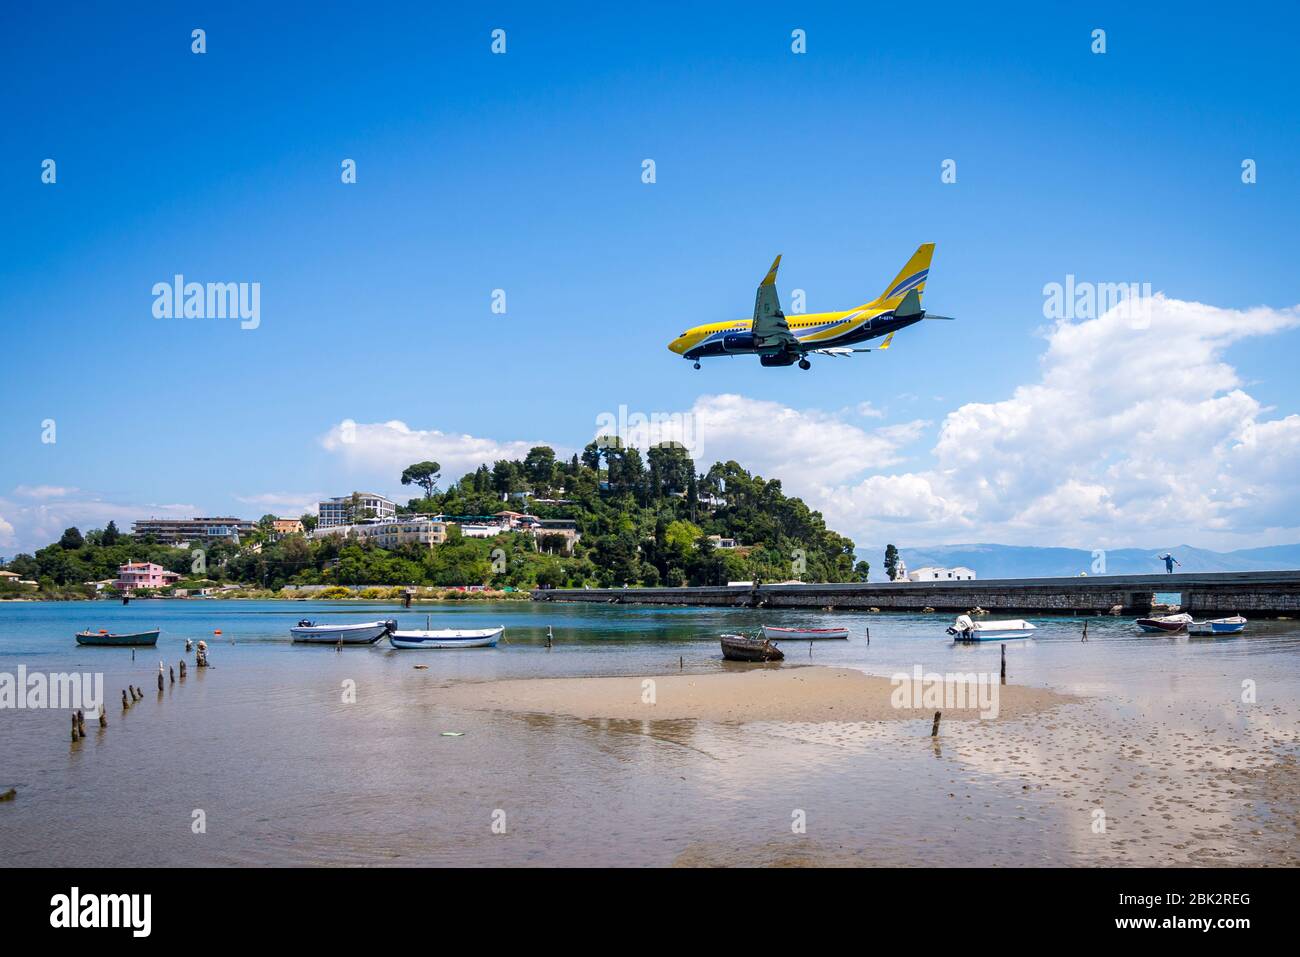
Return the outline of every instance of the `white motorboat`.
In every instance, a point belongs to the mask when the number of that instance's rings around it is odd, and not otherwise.
[[[394,648],[409,649],[434,649],[494,647],[504,630],[504,625],[495,628],[481,629],[451,629],[395,630],[389,636],[390,643]]]
[[[763,637],[770,640],[799,641],[826,639],[847,639],[849,635],[847,628],[787,628],[762,625]]]
[[[373,644],[396,629],[398,623],[394,620],[375,621],[363,623],[319,625],[304,618],[295,626],[289,629],[294,643],[345,644]]]
[[[1243,632],[1248,620],[1239,615],[1236,616],[1199,622],[1193,622],[1187,625],[1188,634],[1200,636],[1226,634],[1238,634]]]
[[[968,615],[961,615],[946,631],[958,641],[987,641],[1030,638],[1037,627],[1024,620],[973,621]]]

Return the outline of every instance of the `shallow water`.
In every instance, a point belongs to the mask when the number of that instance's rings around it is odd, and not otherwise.
[[[596,721],[451,709],[439,703],[439,687],[449,680],[720,671],[716,634],[770,624],[848,625],[849,642],[785,645],[788,668],[812,662],[877,672],[998,672],[999,643],[959,647],[945,636],[946,616],[465,602],[401,609],[389,603],[139,601],[132,603],[8,603],[0,605],[0,672],[103,672],[109,726],[71,745],[66,710],[0,710],[0,791],[16,786],[17,799],[0,804],[0,858],[13,865],[438,864],[941,864],[1296,863],[1295,768],[1300,632],[1295,622],[1252,622],[1241,639],[1139,638],[1126,619],[1089,619],[1089,642],[1080,642],[1083,619],[1039,618],[1035,640],[1007,642],[1008,681],[1079,694],[1086,700],[1031,719],[953,723],[932,743],[927,722],[720,725],[688,721]],[[402,627],[423,627],[429,614],[438,628],[505,624],[508,643],[494,649],[426,652],[291,645],[287,629],[300,618],[354,620],[396,618]],[[82,648],[71,637],[83,626],[120,631],[162,627],[157,649]],[[177,664],[186,638],[209,640],[213,666],[157,691],[158,661]],[[140,686],[146,697],[123,714],[119,689]],[[1242,702],[1246,681],[1255,682],[1256,703]],[[543,647],[547,625],[554,627],[556,647]],[[342,700],[348,682],[355,683],[355,703]]]

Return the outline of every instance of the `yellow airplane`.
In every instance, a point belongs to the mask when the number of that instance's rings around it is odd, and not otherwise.
[[[880,297],[850,310],[787,317],[781,310],[775,282],[781,258],[779,254],[757,290],[753,319],[698,325],[678,335],[667,348],[693,362],[697,370],[702,358],[719,356],[758,355],[762,366],[788,366],[797,362],[801,369],[810,369],[809,354],[848,357],[855,353],[873,351],[869,348],[853,348],[854,344],[885,336],[878,350],[887,350],[896,331],[924,319],[948,319],[952,317],[927,315],[920,305],[935,245],[929,242],[920,246]]]

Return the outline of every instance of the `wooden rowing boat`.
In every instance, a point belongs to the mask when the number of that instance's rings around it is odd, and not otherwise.
[[[94,632],[87,630],[76,634],[76,640],[79,645],[124,647],[129,646],[155,646],[161,629],[135,633],[111,634],[104,630]]]
[[[1183,631],[1194,621],[1190,614],[1183,613],[1168,616],[1136,619],[1135,624],[1145,633],[1158,633],[1175,634]]]
[[[780,661],[784,659],[783,653],[772,641],[725,633],[721,638],[721,647],[724,658],[728,660],[751,662]]]
[[[762,625],[762,631],[765,638],[775,640],[796,640],[800,641],[828,639],[848,639],[849,633],[847,628],[787,628]]]

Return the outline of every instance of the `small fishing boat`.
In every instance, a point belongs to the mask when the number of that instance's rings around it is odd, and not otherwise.
[[[800,641],[824,639],[847,639],[849,635],[847,628],[787,628],[762,625],[762,633],[765,638],[775,640],[796,640]]]
[[[1243,631],[1248,621],[1243,617],[1239,615],[1230,617],[1190,623],[1187,627],[1189,634],[1199,636],[1227,634],[1238,634]]]
[[[396,630],[397,624],[395,620],[388,620],[349,624],[318,625],[307,619],[299,620],[298,625],[290,629],[292,640],[297,643],[342,644],[373,644],[388,634]]]
[[[1190,614],[1183,613],[1158,617],[1136,619],[1135,624],[1145,633],[1160,633],[1173,634],[1183,631],[1194,621]]]
[[[155,646],[161,629],[134,633],[112,634],[102,629],[97,632],[87,630],[76,634],[76,640],[79,645],[106,646]]]
[[[469,629],[454,629],[396,630],[389,634],[390,643],[394,648],[411,649],[434,649],[494,647],[503,633],[504,625],[493,628],[473,630]]]
[[[974,621],[967,615],[961,615],[946,631],[958,641],[988,641],[1030,638],[1037,627],[1026,620],[1012,620]]]
[[[723,634],[721,638],[721,650],[725,659],[735,661],[755,662],[780,661],[784,659],[784,653],[771,640],[753,638],[732,634]]]

